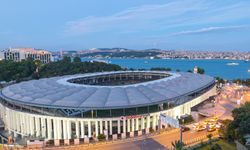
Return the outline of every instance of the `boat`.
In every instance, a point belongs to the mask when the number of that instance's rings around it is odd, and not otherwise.
[[[89,61],[91,62],[94,63],[92,62],[97,62],[109,64],[110,62],[107,60],[98,59],[94,59]]]
[[[250,69],[249,68],[248,73],[250,73]]]
[[[239,63],[231,62],[229,63],[228,63],[225,65],[231,66],[235,66],[239,65]]]

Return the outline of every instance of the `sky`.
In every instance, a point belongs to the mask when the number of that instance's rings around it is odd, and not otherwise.
[[[52,51],[57,50],[80,50],[92,48],[104,48],[121,47],[135,49],[142,49],[157,48],[169,50],[207,50],[224,51],[228,50],[233,51],[250,51],[250,1],[248,0],[150,0],[0,0],[0,48],[17,47],[31,47],[48,49]]]

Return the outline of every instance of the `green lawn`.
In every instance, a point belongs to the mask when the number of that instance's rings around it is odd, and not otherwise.
[[[236,150],[236,146],[233,144],[226,142],[228,141],[222,140],[218,140],[220,141],[213,142],[213,144],[217,144],[216,143],[220,145],[222,149],[223,150]],[[210,145],[207,145],[203,147],[196,150],[210,150]]]

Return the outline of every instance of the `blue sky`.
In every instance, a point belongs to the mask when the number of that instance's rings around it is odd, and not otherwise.
[[[0,48],[13,47],[28,47],[43,48],[51,50],[62,50],[82,49],[98,47],[123,47],[137,49],[155,48],[168,49],[209,50],[233,50],[250,51],[250,0],[174,0],[170,1],[166,0],[126,0],[122,1],[114,0],[18,0],[2,0],[0,3]]]

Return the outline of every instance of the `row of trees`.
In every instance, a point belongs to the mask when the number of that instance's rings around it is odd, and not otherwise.
[[[150,70],[157,71],[171,71],[172,69],[168,67],[153,67],[155,68],[151,68]],[[206,71],[202,68],[198,67],[197,73],[202,74],[206,73],[204,72]],[[191,73],[194,71],[190,70],[188,70],[186,71]],[[175,71],[179,72],[181,70],[178,69]]]
[[[250,78],[248,79],[236,79],[232,81],[235,83],[242,84],[243,85],[250,86]]]
[[[75,74],[80,73],[95,72],[108,71],[112,71],[123,70],[120,66],[112,64],[108,64],[100,62],[81,62],[80,58],[76,57],[72,61],[70,57],[66,57],[61,60],[56,62],[52,62],[47,64],[41,64],[41,62],[36,60],[35,61],[30,58],[26,60],[24,60],[20,62],[8,61],[9,60],[0,61],[0,81],[12,81],[14,80],[18,82],[24,80],[36,79],[40,78],[57,76]]]
[[[27,60],[19,62],[15,62],[7,60],[5,61],[0,61],[0,81],[10,81],[14,80],[19,81],[25,79],[32,78],[32,76],[36,69],[36,66],[33,60],[31,59],[27,59]]]
[[[245,143],[244,135],[250,135],[250,102],[247,102],[242,106],[233,110],[232,113],[233,119],[234,117],[233,121],[231,120],[224,120],[223,122],[224,126],[219,130],[220,134],[229,141],[239,140],[240,142]]]
[[[41,77],[49,77],[65,75],[83,73],[95,72],[110,71],[115,71],[122,70],[122,68],[120,66],[112,64],[108,64],[100,62],[81,62],[80,58],[79,57],[75,57],[73,61],[68,57],[66,57],[60,61],[55,62],[47,64],[46,64],[40,68],[39,75]]]

